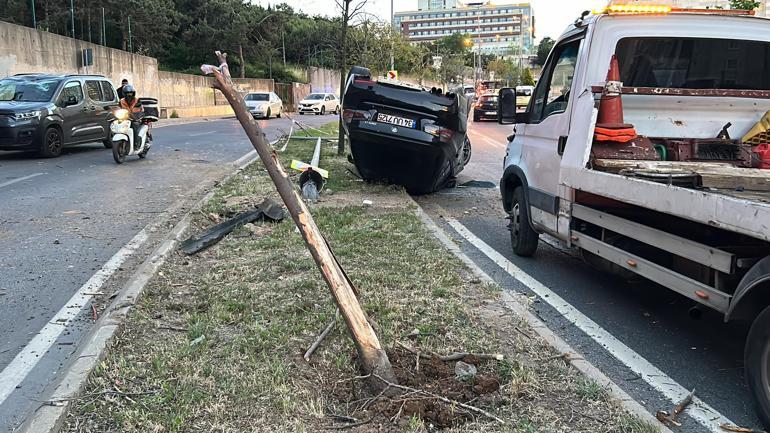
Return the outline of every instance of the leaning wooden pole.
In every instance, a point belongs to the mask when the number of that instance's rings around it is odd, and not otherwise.
[[[204,65],[201,68],[204,74],[213,74],[215,78],[214,88],[222,92],[232,107],[253,146],[263,163],[277,190],[303,237],[345,321],[357,348],[365,375],[386,377],[388,381],[396,381],[390,362],[363,310],[353,288],[314,221],[312,216],[279,161],[277,156],[267,141],[264,134],[247,109],[243,98],[234,88],[226,60],[226,54],[216,51],[220,66]],[[376,389],[383,389],[382,381],[371,379],[368,384]]]

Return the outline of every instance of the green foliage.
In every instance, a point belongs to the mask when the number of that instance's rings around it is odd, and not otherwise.
[[[539,43],[536,51],[537,57],[536,64],[541,65],[541,66],[545,64],[548,55],[555,44],[555,41],[549,37],[544,37]]]
[[[452,54],[464,54],[469,52],[475,41],[471,39],[470,35],[462,33],[455,33],[437,40],[437,44],[440,52]]]
[[[521,76],[520,81],[522,85],[526,85],[533,86],[535,85],[535,81],[530,68],[526,68],[521,72]]]
[[[170,118],[175,119],[175,118],[179,118],[179,116],[176,110],[173,110],[170,116]]]
[[[750,0],[730,0],[731,9],[748,10],[753,10],[759,7],[762,4],[758,1]]]

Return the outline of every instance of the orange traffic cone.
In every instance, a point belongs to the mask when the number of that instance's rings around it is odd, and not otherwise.
[[[633,125],[624,123],[621,90],[622,84],[620,81],[619,68],[617,58],[614,54],[611,59],[604,91],[603,91],[599,107],[598,117],[595,132],[596,134],[595,139],[599,141],[606,141],[627,142],[632,140],[638,136]]]

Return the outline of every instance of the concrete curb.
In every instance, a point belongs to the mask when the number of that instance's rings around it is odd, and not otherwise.
[[[524,321],[542,338],[559,352],[569,354],[569,363],[587,377],[602,385],[619,404],[629,413],[658,428],[663,433],[673,433],[669,428],[663,425],[648,411],[595,366],[583,358],[578,351],[573,348],[564,340],[548,328],[543,322],[530,312],[528,307],[515,298],[509,291],[503,290],[501,296],[502,303]],[[412,199],[416,206],[416,214],[443,245],[466,265],[478,278],[487,283],[497,285],[497,283],[467,256],[421,207],[417,202]]]
[[[16,429],[15,433],[57,433],[63,425],[72,402],[85,388],[92,371],[106,356],[111,342],[115,334],[119,330],[147,284],[173,251],[190,225],[192,219],[190,215],[192,211],[199,208],[214,195],[213,189],[192,205],[182,218],[163,239],[160,244],[142,263],[94,326],[89,335],[84,341],[77,356],[51,394],[47,396],[43,405],[20,426]],[[234,163],[236,169],[219,181],[219,184],[226,182],[258,158],[255,151],[247,154]],[[164,221],[157,221],[149,224],[154,227],[159,227]],[[178,208],[178,204],[173,204],[165,213],[171,214],[170,209]],[[209,180],[202,182],[204,189]]]

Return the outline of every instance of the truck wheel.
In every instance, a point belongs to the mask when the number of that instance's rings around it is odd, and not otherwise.
[[[529,210],[524,197],[524,191],[522,187],[517,187],[513,193],[510,215],[509,214],[510,222],[509,226],[512,248],[515,254],[526,257],[532,256],[536,251],[539,239],[539,234],[532,229],[529,222]]]
[[[757,414],[765,427],[770,429],[770,307],[766,307],[755,320],[750,330],[746,343],[744,356],[745,362],[745,372],[748,384],[754,398]]]

